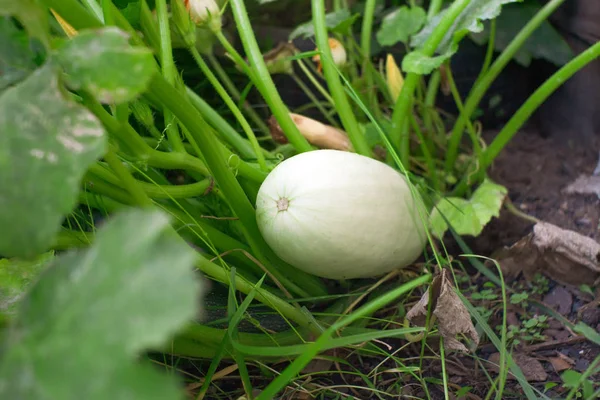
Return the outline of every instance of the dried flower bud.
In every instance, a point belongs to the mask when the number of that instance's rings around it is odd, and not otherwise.
[[[300,132],[307,140],[311,144],[319,148],[340,150],[345,151],[352,151],[353,147],[347,135],[342,131],[332,126],[324,124],[316,120],[294,113],[289,113],[290,116]],[[289,142],[274,116],[269,119],[269,124],[272,136],[275,141],[282,144]]]
[[[185,5],[194,23],[198,25],[208,24],[213,31],[221,30],[221,19],[220,10],[215,0],[184,0]]]
[[[296,51],[296,47],[291,43],[281,42],[274,48],[263,55],[266,66],[270,74],[276,74],[280,73],[287,74],[293,74],[293,66],[290,57],[294,55]]]
[[[335,65],[340,67],[346,64],[347,57],[346,51],[342,43],[337,40],[333,38],[329,38],[328,43],[332,56]],[[318,68],[319,73],[322,70],[322,66],[320,58],[320,55],[316,54],[312,59],[314,61],[318,63]]]

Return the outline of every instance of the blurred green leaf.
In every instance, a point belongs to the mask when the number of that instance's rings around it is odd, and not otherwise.
[[[418,7],[410,8],[406,6],[402,6],[384,17],[382,21],[381,26],[376,35],[377,41],[383,46],[392,46],[399,42],[407,43],[410,36],[417,32],[423,25],[426,20],[426,13],[422,8]]]
[[[52,243],[65,214],[71,212],[76,203],[80,182],[89,165],[104,154],[106,143],[103,126],[88,110],[70,100],[59,85],[59,73],[52,64],[47,64],[18,84],[4,91],[0,97],[0,184],[0,254],[5,257],[29,257],[45,251]]]
[[[91,400],[122,399],[184,399],[183,391],[179,388],[174,374],[161,373],[142,358],[139,353],[155,346],[161,346],[185,323],[196,316],[201,288],[193,269],[196,253],[171,230],[167,216],[159,211],[131,210],[108,221],[98,232],[94,243],[88,250],[67,253],[58,257],[23,299],[7,335],[0,370],[0,398],[31,399]]]
[[[20,81],[29,75],[37,66],[36,59],[38,55],[32,44],[26,31],[17,28],[14,22],[8,17],[0,17],[0,91]]]
[[[531,35],[515,55],[514,59],[523,66],[529,66],[533,58],[544,59],[561,67],[574,57],[574,53],[565,40],[548,21],[544,21]],[[520,4],[509,4],[503,7],[501,15],[496,18],[496,33],[494,41],[494,48],[498,51],[503,51],[522,28],[531,20],[541,7],[535,0],[531,0]],[[471,33],[471,37],[477,44],[484,45],[489,41],[489,23],[486,23],[483,31]]]
[[[449,227],[443,217],[445,217],[458,235],[467,235],[476,236],[480,234],[486,224],[494,217],[498,217],[502,205],[507,192],[506,188],[489,180],[485,180],[475,191],[469,200],[456,197],[443,198],[433,209],[430,216],[430,222],[432,233],[440,239]]]
[[[110,104],[127,102],[133,100],[146,89],[153,75],[157,71],[151,50],[145,47],[129,45],[127,33],[115,27],[110,26],[101,29],[93,30],[84,30],[72,39],[65,42],[57,54],[57,60],[66,72],[65,80],[72,89],[85,89],[95,96],[101,102]]]
[[[50,251],[32,260],[14,259],[0,259],[0,313],[12,315],[18,302],[31,284],[54,257],[54,252]]]
[[[403,59],[401,68],[406,73],[413,73],[426,75],[430,73],[441,66],[445,61],[451,57],[453,53],[449,52],[438,56],[432,57],[427,56],[417,49],[407,54]]]
[[[0,0],[0,15],[5,16],[13,16],[19,20],[32,37],[39,39],[44,45],[48,45],[49,31],[49,19],[47,9],[39,4],[38,0]]]
[[[436,49],[435,56],[430,57],[419,51],[419,50],[431,35],[433,31],[439,24],[442,18],[446,14],[447,10],[446,8],[432,18],[416,35],[412,36],[410,43],[416,50],[408,54],[409,58],[407,61],[402,63],[402,69],[408,72],[413,72],[419,74],[426,74],[430,73],[453,55],[458,49],[459,42],[470,32],[479,32],[483,30],[483,21],[495,18],[499,15],[504,4],[516,2],[524,0],[472,0],[457,18]]]
[[[359,14],[351,15],[350,11],[346,9],[341,9],[338,11],[332,12],[325,15],[325,22],[326,26],[329,30],[338,32],[345,33],[360,15]],[[314,29],[312,20],[311,20],[296,27],[289,35],[289,41],[299,37],[306,38],[314,36]]]

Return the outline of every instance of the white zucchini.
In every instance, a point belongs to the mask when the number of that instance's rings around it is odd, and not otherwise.
[[[415,261],[421,253],[426,242],[425,228],[417,207],[424,209],[421,197],[412,193],[404,176],[380,161],[354,153],[335,150],[314,150],[291,157],[274,168],[262,184],[257,197],[257,222],[264,239],[280,258],[300,269],[320,277],[335,279],[348,279],[378,276],[394,269],[404,267]]]

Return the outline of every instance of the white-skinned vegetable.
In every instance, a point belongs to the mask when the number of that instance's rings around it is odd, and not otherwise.
[[[273,169],[261,186],[257,199],[257,222],[264,239],[280,258],[299,269],[321,277],[333,279],[349,279],[379,276],[392,270],[404,267],[415,261],[422,252],[427,239],[422,220],[425,216],[421,197],[410,188],[404,176],[382,162],[354,153],[335,150],[315,150],[294,156],[284,161]]]

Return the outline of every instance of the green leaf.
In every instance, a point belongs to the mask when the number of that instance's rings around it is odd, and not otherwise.
[[[351,15],[349,9],[341,9],[338,11],[332,12],[325,15],[325,24],[328,29],[335,32],[345,33],[354,22],[360,15],[359,14]],[[306,38],[314,36],[314,29],[312,20],[311,20],[296,27],[289,35],[289,41],[299,37]]]
[[[88,91],[103,103],[122,103],[134,100],[141,93],[146,89],[153,75],[157,71],[151,50],[145,47],[129,45],[127,33],[112,26],[94,30],[84,30],[72,39],[65,42],[57,54],[57,60],[66,72],[66,81],[70,87],[76,90],[83,89]]]
[[[495,18],[499,15],[502,9],[502,5],[510,3],[519,2],[524,0],[471,0],[445,35],[437,49],[437,53],[442,54],[450,51],[454,52],[453,46],[458,44],[463,37],[470,32],[479,32],[483,30],[483,21]],[[437,26],[447,11],[447,8],[433,17],[420,32],[412,37],[411,46],[418,48],[422,46]]]
[[[402,6],[384,17],[379,30],[376,35],[377,41],[383,46],[392,46],[399,42],[407,43],[410,36],[417,32],[423,25],[426,20],[426,13],[422,8],[418,7],[410,8],[406,6]]]
[[[59,84],[58,73],[51,64],[46,64],[20,83],[4,91],[0,97],[0,183],[0,252],[4,257],[28,257],[46,251],[51,244],[65,214],[71,212],[76,203],[79,185],[83,175],[89,166],[105,152],[106,142],[102,125],[89,111],[68,99]]]
[[[0,312],[4,314],[13,314],[16,306],[24,293],[50,261],[54,259],[54,252],[47,252],[32,260],[10,259],[0,259]]]
[[[476,236],[480,234],[486,224],[494,217],[498,217],[502,204],[507,193],[507,189],[500,185],[494,183],[487,178],[475,191],[469,200],[455,197],[443,198],[434,208],[430,216],[430,223],[433,234],[441,239],[448,228],[444,216],[458,235],[467,235]]]
[[[406,73],[413,73],[425,75],[430,73],[441,66],[442,64],[454,54],[454,51],[448,52],[438,56],[430,57],[425,55],[419,50],[414,50],[406,55],[403,59],[401,68]]]
[[[7,337],[0,372],[0,398],[80,400],[82,395],[88,400],[123,399],[184,399],[173,374],[160,373],[139,355],[143,351],[163,344],[187,321],[195,317],[201,288],[192,267],[196,256],[194,251],[171,230],[167,216],[159,211],[131,210],[108,221],[98,232],[94,244],[87,250],[67,253],[59,257],[44,273],[20,304],[17,315]]]
[[[36,62],[37,53],[34,49],[26,32],[17,28],[14,22],[8,17],[0,17],[0,91],[20,81],[29,75],[38,66]]]
[[[31,36],[40,40],[44,45],[48,46],[49,30],[49,20],[47,10],[39,4],[37,0],[0,0],[0,15],[5,16],[15,16],[27,30]]]
[[[548,21],[544,21],[529,37],[513,58],[519,63],[527,67],[533,58],[545,59],[559,66],[564,65],[574,57],[574,53],[561,35]],[[501,15],[496,18],[496,32],[494,42],[494,48],[498,51],[503,51],[522,28],[531,20],[541,7],[537,1],[529,1],[522,4],[509,4],[503,7]],[[471,37],[477,44],[484,45],[489,41],[489,23],[485,23],[484,31],[471,33]]]

